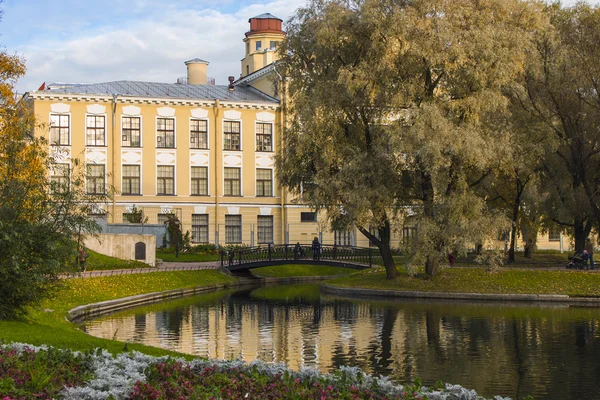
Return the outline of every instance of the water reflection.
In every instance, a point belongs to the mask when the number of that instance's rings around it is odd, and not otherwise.
[[[255,360],[259,359],[271,362],[284,362],[294,369],[308,366],[330,371],[342,365],[357,365],[367,372],[391,376],[401,382],[411,381],[418,377],[430,386],[437,380],[460,384],[486,396],[501,395],[520,399],[530,394],[540,399],[600,399],[600,347],[598,342],[600,310],[592,308],[570,308],[563,306],[510,305],[494,303],[395,302],[353,301],[319,295],[315,285],[291,285],[289,286],[225,292],[177,300],[108,316],[86,323],[83,329],[95,336],[142,343],[211,358]]]

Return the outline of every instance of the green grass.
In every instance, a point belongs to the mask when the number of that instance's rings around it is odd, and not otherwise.
[[[166,262],[199,262],[216,261],[220,260],[220,254],[202,253],[193,253],[195,252],[184,253],[180,252],[178,257],[176,257],[174,252],[166,252],[157,250],[156,257]]]
[[[527,267],[562,266],[565,266],[569,261],[568,256],[573,254],[567,252],[561,253],[556,250],[539,250],[534,253],[532,258],[526,258],[523,251],[519,251],[515,253],[515,262],[508,265],[512,266]],[[474,264],[475,254],[469,254],[465,257],[460,256],[456,258],[456,264]]]
[[[372,269],[349,276],[328,281],[329,284],[341,287],[349,287],[373,289],[415,291],[465,293],[522,294],[558,294],[579,297],[600,297],[600,274],[580,271],[562,270],[558,271],[540,270],[521,270],[505,269],[490,274],[483,268],[447,268],[432,279],[427,279],[421,274],[416,277],[410,277],[403,271],[399,270],[400,276],[393,280],[386,280],[383,268]]]
[[[133,260],[123,260],[98,253],[91,250],[87,249],[89,256],[86,262],[86,270],[89,271],[108,270],[119,269],[147,268],[151,268],[151,266],[145,263]]]
[[[114,354],[123,351],[123,342],[95,338],[80,331],[73,323],[66,321],[67,311],[77,306],[139,294],[173,289],[233,283],[234,279],[217,271],[208,270],[204,271],[177,271],[161,273],[125,275],[116,277],[80,278],[65,280],[64,285],[52,298],[43,302],[40,307],[30,310],[29,314],[21,321],[0,321],[0,341],[15,341],[39,345],[44,344],[81,351],[99,347],[104,348]],[[140,351],[152,355],[180,354],[152,347],[128,343],[128,349]]]
[[[281,278],[298,277],[321,276],[325,276],[348,275],[356,272],[358,270],[348,268],[329,266],[324,266],[301,264],[288,264],[283,265],[273,266],[255,268],[252,271],[255,275],[263,277],[274,277]]]

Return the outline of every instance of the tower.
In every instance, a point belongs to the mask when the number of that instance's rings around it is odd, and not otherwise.
[[[245,33],[245,56],[241,61],[242,70],[241,75],[242,78],[251,74],[272,63],[277,60],[277,55],[276,50],[279,44],[284,38],[286,34],[282,29],[282,20],[269,13],[265,13],[249,19],[250,26],[250,30]]]

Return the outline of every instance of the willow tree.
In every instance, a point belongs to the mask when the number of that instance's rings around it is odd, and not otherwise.
[[[421,0],[409,1],[387,0],[314,0],[298,11],[288,24],[288,36],[281,49],[288,86],[287,114],[290,119],[285,135],[283,155],[278,161],[281,182],[293,192],[302,194],[302,201],[326,210],[331,219],[352,223],[380,249],[389,280],[397,274],[390,250],[393,220],[400,214],[410,214],[418,226],[419,239],[414,261],[425,263],[427,274],[436,275],[449,249],[460,250],[471,244],[495,237],[503,219],[488,209],[484,200],[476,195],[472,186],[492,165],[504,140],[489,122],[505,111],[508,103],[502,90],[513,83],[522,71],[531,40],[531,32],[543,24],[536,4],[518,0]],[[370,232],[368,226],[377,227],[377,236]]]
[[[547,199],[544,207],[546,218],[563,227],[572,230],[577,252],[583,251],[584,241],[593,228],[600,229],[600,127],[598,123],[600,116],[600,8],[578,3],[574,8],[562,8],[557,4],[548,7],[547,12],[550,16],[553,30],[540,32],[536,35],[535,50],[528,59],[525,88],[520,97],[522,105],[534,119],[543,125],[549,142],[545,149],[542,174]]]

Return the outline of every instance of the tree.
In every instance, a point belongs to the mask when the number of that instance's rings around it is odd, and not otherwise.
[[[528,60],[524,89],[520,94],[521,104],[530,115],[544,125],[546,134],[550,141],[546,147],[542,173],[544,188],[547,195],[544,211],[546,218],[556,224],[573,230],[576,252],[582,252],[585,239],[595,225],[598,230],[600,222],[600,128],[597,123],[600,116],[600,95],[598,91],[600,82],[600,71],[598,63],[600,56],[600,9],[579,2],[574,8],[561,8],[558,3],[547,7],[547,13],[551,19],[553,30],[541,31],[536,35],[536,46]]]
[[[506,111],[508,101],[502,88],[511,85],[522,71],[532,31],[543,22],[536,4],[523,1],[427,0],[412,1],[372,0],[316,0],[299,10],[288,25],[288,37],[280,49],[289,85],[288,115],[292,118],[285,134],[283,154],[278,163],[282,185],[301,195],[303,201],[317,208],[324,208],[332,220],[340,219],[352,223],[380,249],[388,279],[395,278],[396,270],[389,246],[393,221],[409,213],[418,224],[419,240],[414,262],[424,262],[428,276],[436,275],[449,249],[462,250],[471,244],[495,237],[504,224],[502,216],[488,208],[484,200],[472,188],[495,162],[502,139],[489,122]],[[376,227],[379,236],[369,233],[369,225]]]
[[[83,197],[84,180],[77,168],[73,169],[73,178],[71,182],[51,181],[49,171],[53,167],[47,144],[43,139],[34,136],[35,129],[47,129],[47,127],[36,126],[35,118],[26,100],[16,98],[13,88],[16,80],[25,73],[24,61],[3,51],[0,57],[0,255],[0,319],[10,319],[23,314],[28,306],[34,305],[60,286],[59,274],[74,270],[76,249],[74,242],[80,235],[97,231],[98,226],[88,218],[88,213],[95,204],[103,199]]]
[[[126,219],[129,223],[144,224],[148,222],[148,217],[144,215],[144,214],[142,209],[138,209],[134,203],[130,212],[126,214]]]

